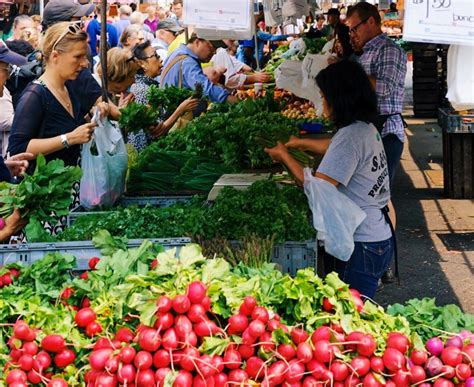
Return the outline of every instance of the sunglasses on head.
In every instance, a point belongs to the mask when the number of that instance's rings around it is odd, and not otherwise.
[[[80,33],[82,30],[82,21],[79,21],[75,22],[71,22],[67,27],[65,30],[59,37],[54,44],[52,50],[54,51],[59,42],[66,37],[66,35],[70,33],[74,35]]]

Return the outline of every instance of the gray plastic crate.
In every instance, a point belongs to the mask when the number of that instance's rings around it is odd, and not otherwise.
[[[316,271],[317,263],[317,248],[316,241],[312,240],[313,241],[299,242],[286,242],[283,244],[274,245],[273,250],[273,257],[272,262],[280,266],[283,273],[289,274],[295,276],[299,269],[308,268],[314,268]]]
[[[441,108],[438,111],[438,123],[446,133],[474,133],[474,114],[469,114],[463,115],[452,113],[449,109]]]
[[[0,265],[5,265],[13,263],[20,263],[24,265],[29,265],[38,260],[42,259],[45,254],[57,252],[63,254],[68,253],[76,257],[77,261],[77,270],[84,270],[88,269],[88,262],[91,257],[96,256],[100,256],[100,250],[95,247],[91,241],[81,241],[77,242],[40,243],[9,245],[0,245]],[[160,244],[167,250],[173,248],[179,249],[192,241],[188,238],[165,238],[163,239],[149,239],[151,242]],[[143,239],[128,240],[128,248],[133,248],[138,247],[143,243]]]
[[[185,203],[190,201],[194,197],[191,195],[178,195],[174,196],[123,196],[118,204],[125,207],[131,206],[135,206],[142,207],[149,205],[159,207],[169,207],[175,204],[180,203]]]

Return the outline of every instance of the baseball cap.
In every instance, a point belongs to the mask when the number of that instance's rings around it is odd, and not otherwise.
[[[325,14],[326,15],[331,15],[340,16],[340,11],[338,9],[334,8],[330,8]]]
[[[95,4],[80,4],[73,0],[50,0],[44,9],[43,16],[43,23],[47,26],[51,25],[58,22],[69,21],[74,17],[80,18],[88,15],[92,13],[95,7]]]
[[[0,62],[4,62],[12,65],[21,66],[26,64],[27,63],[27,59],[23,56],[16,53],[10,50],[6,45],[0,44]]]
[[[174,33],[178,33],[182,31],[182,29],[176,20],[171,18],[167,18],[167,19],[162,20],[157,23],[157,30],[161,30],[161,29],[169,31]]]

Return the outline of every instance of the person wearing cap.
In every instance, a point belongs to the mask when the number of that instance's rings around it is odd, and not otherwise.
[[[86,16],[90,15],[96,6],[93,4],[81,4],[73,0],[50,0],[46,5],[43,12],[43,30],[44,30],[56,23],[66,21],[77,21]]]
[[[129,5],[121,5],[119,9],[119,20],[117,21],[113,24],[117,31],[118,36],[120,37],[125,29],[130,25],[130,17],[133,11]]]
[[[101,28],[101,4],[98,4],[94,11],[95,13],[94,18],[89,22],[87,26],[86,31],[89,37],[89,46],[91,50],[91,54],[94,58],[98,53],[98,43],[100,42]],[[106,27],[107,35],[107,42],[108,48],[112,48],[117,46],[119,37],[117,30],[111,23],[107,23]],[[107,12],[109,8],[107,5]]]
[[[219,86],[215,85],[207,78],[202,69],[201,63],[206,63],[210,61],[215,52],[215,46],[209,41],[198,37],[194,33],[189,40],[187,45],[183,44],[168,57],[164,64],[164,67],[160,79],[160,86],[163,87],[170,85],[187,88],[194,90],[198,82],[203,86],[203,94],[207,96],[212,102],[222,103],[226,101],[232,103],[237,102],[237,98],[230,95],[227,90]]]
[[[328,19],[328,24],[327,24],[321,29],[321,33],[326,37],[329,39],[333,39],[336,27],[340,22],[340,11],[336,8],[330,8],[326,14]]]
[[[165,61],[168,56],[168,49],[170,44],[174,42],[176,38],[183,30],[175,19],[167,18],[168,19],[160,20],[157,24],[156,34],[156,38],[152,41],[152,45],[156,50],[162,61]]]

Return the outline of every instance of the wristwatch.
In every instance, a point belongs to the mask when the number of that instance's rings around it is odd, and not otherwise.
[[[68,142],[66,134],[61,134],[60,136],[62,145],[66,148],[69,148],[70,146],[69,142]]]

